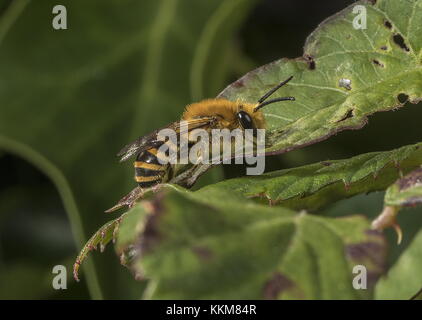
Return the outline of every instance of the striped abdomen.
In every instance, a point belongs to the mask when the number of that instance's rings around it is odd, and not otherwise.
[[[164,165],[160,163],[157,157],[157,148],[153,148],[143,152],[138,155],[134,164],[135,170],[135,179],[138,184],[141,188],[147,188],[163,182],[163,179],[167,174],[170,167],[169,165]]]

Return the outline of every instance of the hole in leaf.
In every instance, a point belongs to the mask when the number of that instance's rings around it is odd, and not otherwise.
[[[351,84],[351,80],[346,78],[341,78],[339,81],[339,86],[344,88],[348,90],[351,90],[352,89]]]
[[[379,61],[375,59],[373,59],[372,62],[376,65],[383,68],[385,67],[384,64]]]
[[[409,96],[408,95],[404,93],[400,93],[397,97],[398,101],[402,104],[404,104],[409,100]]]
[[[354,114],[353,113],[354,110],[353,109],[349,109],[345,115],[339,120],[336,122],[341,122],[351,118],[353,118]]]
[[[384,50],[388,50],[388,47],[387,46],[383,46],[379,49]]]
[[[305,60],[307,61],[308,67],[311,70],[315,70],[316,66],[316,65],[315,61],[313,57],[309,55],[305,55]]]
[[[392,28],[392,26],[391,21],[390,23],[387,19],[386,21],[385,19],[384,24],[387,28],[391,30]]]
[[[408,52],[410,51],[410,50],[406,44],[403,37],[399,34],[395,34],[393,37],[394,42],[404,50]]]

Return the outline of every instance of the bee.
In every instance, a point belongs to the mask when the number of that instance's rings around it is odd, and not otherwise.
[[[163,128],[156,130],[149,134],[141,137],[126,146],[116,155],[120,157],[120,162],[125,161],[134,156],[137,156],[134,163],[135,173],[135,180],[139,186],[122,199],[113,207],[105,212],[110,212],[127,205],[131,207],[136,200],[140,198],[145,189],[152,188],[166,182],[182,181],[181,177],[189,177],[198,165],[195,165],[187,171],[183,171],[180,166],[169,163],[164,164],[163,153],[159,153],[159,149],[163,144],[167,144],[168,149],[178,150],[181,145],[174,145],[169,141],[165,142],[157,137],[161,129],[173,129],[178,135],[187,134],[188,144],[189,149],[194,143],[190,137],[189,133],[196,129],[203,129],[209,132],[213,129],[227,129],[231,130],[238,129],[265,129],[265,119],[263,114],[261,108],[270,104],[283,101],[294,101],[295,97],[281,97],[267,100],[272,94],[291,80],[294,76],[291,76],[280,83],[265,94],[255,103],[248,103],[241,101],[232,101],[225,99],[209,99],[188,105],[185,110],[181,118],[188,126],[188,132],[182,132],[180,122],[174,122]]]

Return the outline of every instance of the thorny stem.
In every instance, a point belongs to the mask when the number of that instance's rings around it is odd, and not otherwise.
[[[397,244],[400,244],[402,240],[402,232],[401,228],[397,222],[396,217],[400,208],[396,206],[385,206],[381,214],[372,222],[371,227],[372,229],[377,230],[382,230],[389,227],[393,227],[397,235]]]

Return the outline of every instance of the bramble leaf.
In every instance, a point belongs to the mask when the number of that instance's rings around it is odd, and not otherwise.
[[[125,217],[126,213],[123,213],[119,218],[112,220],[108,222],[99,229],[88,241],[83,247],[76,259],[73,269],[73,275],[75,280],[79,282],[79,269],[82,264],[87,257],[90,251],[100,249],[100,252],[103,252],[106,246],[110,241],[115,242],[116,234],[120,224],[121,220]]]
[[[196,191],[200,195],[206,195],[210,198],[223,200],[231,198],[243,199],[248,198],[258,198],[262,202],[269,202],[273,205],[277,204],[296,209],[315,210],[333,202],[359,194],[386,189],[399,177],[400,173],[406,173],[422,165],[422,143],[382,152],[375,152],[359,155],[349,159],[327,161],[290,169],[286,169],[267,173],[260,176],[248,176],[224,181],[204,187]]]
[[[268,124],[267,137],[268,152],[282,153],[323,140],[342,130],[351,129],[359,129],[367,123],[367,117],[376,112],[390,110],[402,106],[405,100],[416,103],[422,99],[422,61],[421,57],[422,39],[421,35],[422,7],[422,0],[386,0],[370,1],[359,1],[324,21],[307,39],[302,57],[295,59],[281,59],[254,70],[226,88],[219,96],[233,100],[238,99],[254,102],[272,87],[290,76],[295,76],[289,84],[278,91],[274,96],[294,96],[296,101],[269,105],[263,109]],[[365,9],[366,16],[362,17],[352,11],[357,6],[361,6],[359,12]],[[359,28],[361,20],[354,24],[354,20],[365,19],[366,27]]]
[[[135,273],[150,280],[146,293],[146,298],[165,299],[262,299],[280,299],[284,298],[309,299],[350,299],[371,297],[370,291],[356,290],[352,287],[353,267],[358,264],[366,264],[368,271],[370,288],[382,270],[385,257],[385,243],[379,233],[368,231],[369,224],[364,217],[356,216],[338,219],[318,217],[281,208],[273,208],[248,201],[228,201],[211,203],[203,196],[167,187],[165,191],[152,199],[134,207],[122,221],[117,240],[118,252],[131,251],[130,266]]]

